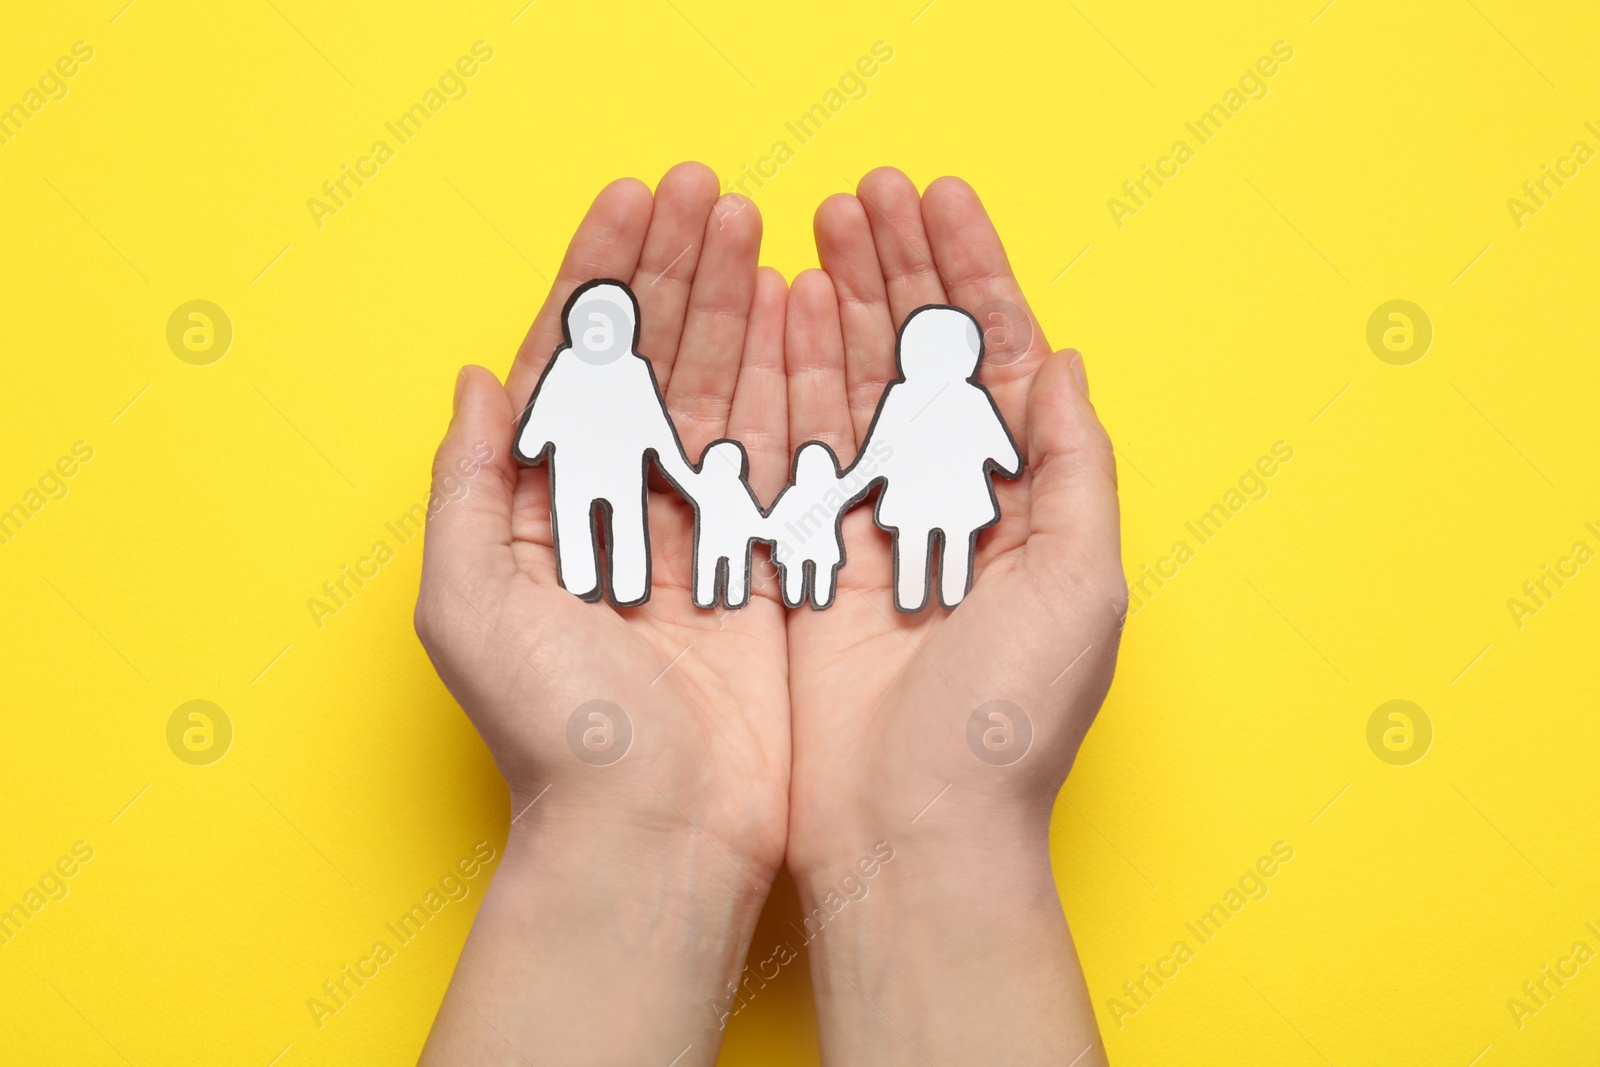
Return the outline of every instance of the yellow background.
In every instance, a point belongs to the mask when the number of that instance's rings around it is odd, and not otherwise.
[[[432,673],[410,627],[421,542],[398,546],[383,527],[422,499],[459,364],[507,365],[584,207],[603,182],[697,157],[731,178],[786,139],[796,153],[754,196],[767,222],[763,258],[790,275],[813,263],[812,208],[878,163],[970,179],[987,201],[1052,344],[1084,351],[1096,403],[1119,448],[1127,571],[1137,579],[1278,440],[1295,457],[1128,622],[1118,680],[1061,799],[1053,834],[1058,880],[1115,1064],[1580,1064],[1600,1052],[1600,963],[1590,963],[1519,1029],[1506,1003],[1600,924],[1596,794],[1600,564],[1589,563],[1519,628],[1506,602],[1581,539],[1600,550],[1596,433],[1600,163],[1590,162],[1519,228],[1505,202],[1600,125],[1600,19],[1592,5],[1469,0],[1236,3],[1211,11],[1089,0],[1047,5],[910,0],[889,5],[477,0],[422,10],[285,0],[100,2],[9,6],[0,23],[0,106],[17,101],[79,39],[95,54],[0,152],[4,222],[0,509],[19,502],[78,440],[95,455],[0,551],[4,657],[1,906],[18,899],[78,840],[95,855],[0,953],[5,1062],[300,1065],[410,1063],[421,1044],[485,884],[441,916],[320,1030],[305,1005],[478,841],[504,842],[508,800],[485,749]],[[316,226],[305,204],[480,39],[495,56],[341,211]],[[724,1063],[815,1063],[808,978],[802,960],[731,1024]],[[1269,885],[1134,1015],[1119,1019],[1109,1003],[1279,840],[1296,850]],[[1433,723],[1432,750],[1409,767],[1382,763],[1366,744],[1367,718],[1390,699],[1415,701]],[[220,362],[192,367],[167,348],[168,315],[195,297],[224,307],[236,334]],[[167,718],[191,698],[222,706],[236,734],[221,762],[190,767],[166,746]],[[1368,315],[1396,297],[1425,308],[1435,339],[1420,362],[1392,367],[1367,348]],[[1204,147],[1184,130],[1280,40],[1295,54]],[[785,130],[880,40],[895,56],[804,146]],[[320,630],[305,602],[382,537],[398,555]],[[1196,156],[1119,229],[1106,202],[1182,137]],[[764,958],[794,897],[784,881],[754,946]]]

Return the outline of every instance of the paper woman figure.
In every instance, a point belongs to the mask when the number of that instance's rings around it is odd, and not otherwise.
[[[958,605],[970,588],[974,570],[973,553],[978,532],[999,520],[991,473],[997,471],[1012,479],[1021,474],[1022,458],[989,392],[976,381],[983,348],[977,321],[960,308],[931,304],[914,311],[903,324],[897,339],[896,359],[900,377],[888,384],[863,443],[862,454],[883,455],[872,483],[883,483],[874,514],[875,523],[892,534],[897,609],[916,613],[926,605],[935,570],[934,543],[938,543],[939,600],[947,609]]]

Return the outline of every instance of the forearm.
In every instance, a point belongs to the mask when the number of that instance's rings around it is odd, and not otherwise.
[[[531,813],[512,828],[503,860],[478,915],[422,1057],[421,1064],[672,1063],[677,1067],[715,1063],[722,1034],[718,1008],[743,961],[767,886],[754,886],[693,829],[626,840],[600,826],[593,833],[540,826]]]
[[[960,1063],[1048,1064],[1093,1067],[1106,1063],[1084,981],[1051,873],[1045,840],[1030,848],[997,837],[958,843],[906,836],[860,902],[852,902],[830,918],[809,943],[823,1058],[830,1067],[889,1064]],[[797,880],[806,914],[827,913],[827,893],[838,891],[839,875],[820,870]]]

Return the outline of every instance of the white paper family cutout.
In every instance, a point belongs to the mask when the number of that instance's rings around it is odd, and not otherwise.
[[[976,536],[1000,518],[991,475],[1019,476],[1023,460],[989,392],[976,380],[984,346],[976,321],[960,308],[929,304],[909,314],[896,339],[897,378],[887,384],[857,458],[844,470],[827,444],[804,443],[793,457],[790,482],[767,509],[748,485],[748,459],[740,442],[723,438],[708,444],[697,466],[687,458],[648,359],[637,351],[640,312],[631,290],[621,282],[597,279],[576,289],[563,310],[563,341],[544,370],[517,428],[512,451],[526,465],[550,460],[551,518],[561,586],[588,601],[608,595],[616,606],[638,606],[650,598],[650,553],[646,510],[651,462],[695,510],[692,600],[700,608],[742,607],[749,601],[754,544],[768,544],[786,607],[827,608],[835,599],[837,571],[844,561],[843,515],[878,488],[874,522],[891,535],[896,608],[910,614],[924,609],[933,589],[944,608],[955,608],[972,585]],[[605,586],[599,566],[604,530]]]

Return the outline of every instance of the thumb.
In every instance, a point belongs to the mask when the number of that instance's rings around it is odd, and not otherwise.
[[[432,487],[428,501],[424,558],[424,572],[442,566],[446,575],[510,565],[512,495],[517,481],[517,468],[510,450],[513,418],[509,397],[494,374],[481,366],[464,366],[457,377],[452,420],[432,462]]]
[[[1027,425],[1027,460],[1031,469],[1029,565],[1106,572],[1107,579],[1121,582],[1119,511],[1113,446],[1089,402],[1081,355],[1067,349],[1044,359],[1029,391]]]

